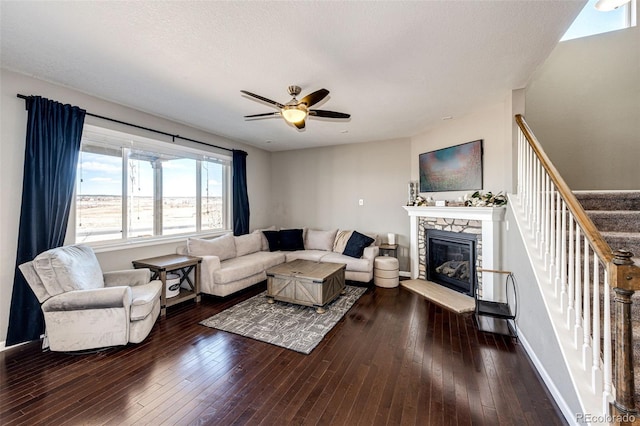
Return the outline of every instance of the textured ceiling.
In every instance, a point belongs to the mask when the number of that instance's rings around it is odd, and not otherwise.
[[[461,116],[489,103],[501,101],[511,90],[524,87],[535,69],[542,63],[583,6],[585,1],[475,1],[371,2],[245,2],[135,1],[115,2],[0,2],[1,67],[74,88],[86,93],[269,150],[279,150],[408,137],[439,123],[443,116]],[[311,118],[302,132],[288,125],[279,117],[245,122],[244,115],[274,111],[272,107],[241,95],[243,89],[283,103],[290,100],[286,87],[293,84],[302,86],[302,96],[323,87],[332,92],[317,108],[350,113],[352,117],[346,121]]]

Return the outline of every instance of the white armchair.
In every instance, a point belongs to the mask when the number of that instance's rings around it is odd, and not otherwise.
[[[44,347],[48,347],[53,351],[74,351],[137,343],[143,341],[151,330],[160,312],[161,280],[150,281],[150,272],[147,268],[103,273],[92,249],[84,245],[74,245],[52,249],[42,253],[33,260],[18,266],[41,304],[46,326]]]

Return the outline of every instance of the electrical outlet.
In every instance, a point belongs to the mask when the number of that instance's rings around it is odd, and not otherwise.
[[[358,204],[360,205],[358,206],[362,206],[364,205],[364,201],[363,199],[359,199]]]

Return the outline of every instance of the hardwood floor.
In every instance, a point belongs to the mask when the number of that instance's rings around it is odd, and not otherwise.
[[[456,316],[403,289],[370,288],[309,356],[199,325],[199,321],[263,290],[266,285],[262,284],[228,300],[204,297],[199,305],[190,302],[169,308],[167,317],[159,319],[150,335],[143,343],[86,355],[41,352],[39,344],[34,343],[0,353],[0,424],[58,425],[101,424],[197,424],[228,425],[232,424],[405,425],[479,424],[548,425],[566,423],[522,350],[508,338],[477,331],[470,317]]]

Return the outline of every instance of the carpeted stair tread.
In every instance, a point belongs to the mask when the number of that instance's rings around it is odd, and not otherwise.
[[[574,194],[585,210],[633,210],[640,211],[640,191],[630,190],[628,191],[574,191]]]
[[[640,233],[620,232],[602,232],[603,236],[613,251],[620,249],[624,249],[632,252],[636,257],[640,256]]]
[[[602,232],[633,232],[640,233],[640,211],[620,210],[611,211],[609,210],[589,210],[587,213],[597,228]]]

